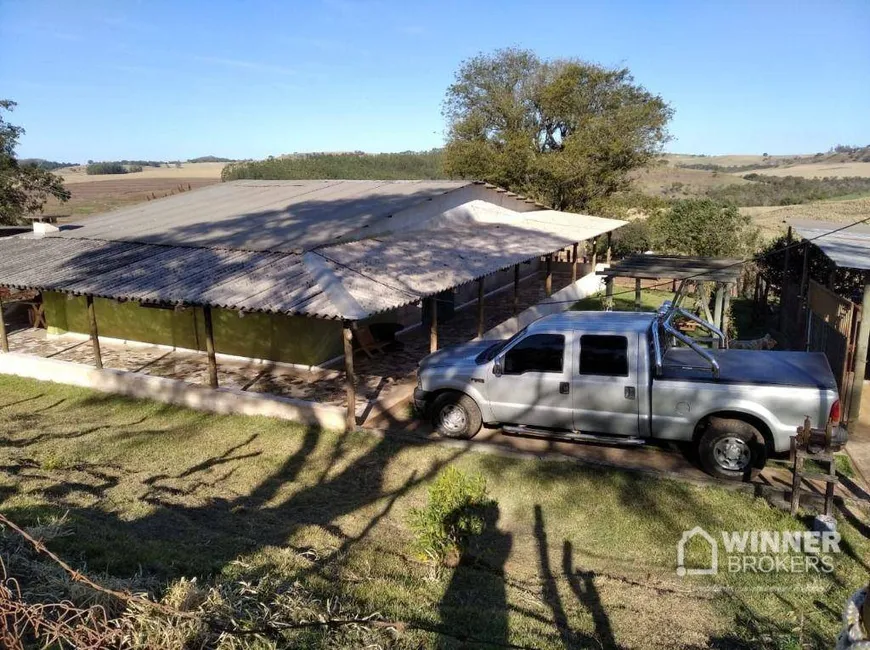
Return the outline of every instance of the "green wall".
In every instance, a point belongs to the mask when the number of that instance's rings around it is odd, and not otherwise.
[[[221,353],[309,365],[318,364],[342,354],[343,349],[341,324],[336,321],[273,314],[249,313],[241,317],[237,311],[213,308],[212,313],[216,351]],[[120,302],[95,297],[94,302],[97,323],[100,336],[139,341],[205,351],[205,339],[202,308],[188,308],[181,310],[145,307],[136,302]],[[49,333],[77,332],[89,333],[85,297],[71,297],[53,292],[44,292],[43,297]]]

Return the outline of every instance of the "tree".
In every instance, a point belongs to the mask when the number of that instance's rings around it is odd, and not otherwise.
[[[39,167],[30,165],[20,165],[16,157],[15,152],[20,136],[24,134],[24,128],[7,123],[0,112],[0,225],[9,225],[19,223],[25,214],[41,211],[49,197],[54,197],[63,202],[70,198],[70,193],[65,189],[61,178]],[[0,111],[12,111],[17,104],[10,100],[0,100]]]
[[[732,204],[719,203],[710,199],[683,199],[675,202],[669,210],[651,216],[648,220],[649,236],[653,249],[658,253],[718,257],[744,257],[754,252],[758,239],[758,228],[751,223],[750,217],[741,214],[738,208]]]
[[[627,68],[613,69],[575,59],[540,60],[532,51],[511,48],[473,57],[461,65],[447,91],[443,111],[448,123],[448,140],[445,151],[445,170],[449,176],[484,180],[533,197],[557,209],[583,209],[591,201],[629,187],[629,172],[650,162],[668,139],[666,127],[673,110],[660,98],[636,83]]]

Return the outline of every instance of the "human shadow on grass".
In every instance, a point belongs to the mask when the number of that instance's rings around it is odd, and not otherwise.
[[[462,545],[450,581],[438,606],[443,634],[439,638],[438,648],[454,650],[475,645],[509,646],[508,625],[508,606],[505,585],[504,568],[512,546],[512,535],[498,530],[499,509],[497,503],[491,502],[475,509],[483,524],[483,532],[481,536]]]

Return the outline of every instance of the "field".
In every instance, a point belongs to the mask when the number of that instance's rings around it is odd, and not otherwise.
[[[79,217],[108,211],[117,208],[154,199],[220,182],[220,178],[147,175],[131,174],[127,175],[110,175],[106,177],[95,177],[86,176],[79,182],[68,182],[67,187],[71,194],[71,200],[62,204],[55,200],[49,200],[43,213],[67,216]],[[85,182],[94,178],[99,182]]]
[[[709,485],[699,486],[604,468],[476,453],[473,447],[446,446],[402,435],[341,434],[272,419],[208,414],[54,384],[4,377],[0,379],[0,504],[3,514],[45,538],[50,549],[103,584],[147,593],[178,609],[210,615],[218,631],[237,629],[218,645],[217,634],[156,612],[138,614],[141,647],[369,647],[457,649],[467,647],[576,648],[832,648],[845,598],[866,581],[870,552],[864,511],[851,505],[837,523],[843,538],[832,574],[726,572],[681,578],[676,575],[676,546],[682,532],[699,525],[712,534],[734,530],[804,530],[807,524],[745,493]],[[409,520],[413,508],[425,507],[432,479],[450,465],[484,477],[494,500],[483,537],[457,562],[439,566],[414,549]],[[70,598],[77,603],[94,602],[95,594],[26,552],[12,532],[0,529],[0,557],[30,600]],[[392,626],[264,628],[264,624],[371,616]],[[701,548],[689,547],[689,561],[702,562]]]
[[[753,173],[776,176],[796,176],[804,178],[845,177],[870,177],[870,162],[844,162],[840,163],[825,162],[793,165],[754,170]]]
[[[862,219],[870,219],[870,196],[858,199],[821,201],[801,205],[781,206],[747,207],[741,209],[741,213],[749,215],[760,228],[764,237],[774,237],[779,234],[784,233],[787,228],[787,221],[791,219],[810,219],[842,224],[852,223]]]
[[[226,163],[182,163],[180,167],[170,166],[153,167],[145,166],[142,171],[122,175],[114,174],[103,174],[87,175],[83,165],[72,167],[61,168],[53,172],[63,177],[66,184],[72,184],[111,181],[120,179],[164,180],[187,181],[191,179],[207,179],[220,180],[221,171]]]
[[[659,164],[634,174],[634,183],[636,188],[646,194],[675,198],[680,198],[702,194],[709,189],[735,184],[746,184],[750,182],[730,174],[700,170],[680,168],[665,164]]]

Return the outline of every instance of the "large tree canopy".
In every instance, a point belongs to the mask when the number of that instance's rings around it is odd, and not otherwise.
[[[33,164],[20,165],[15,152],[20,137],[24,132],[24,128],[5,122],[1,111],[12,111],[17,104],[9,100],[0,100],[0,225],[9,225],[19,223],[24,215],[40,211],[51,196],[66,202],[70,197],[69,192],[65,189],[61,178]]]
[[[450,176],[485,180],[531,196],[557,209],[582,209],[593,200],[627,188],[630,171],[651,161],[668,139],[666,127],[673,111],[662,99],[635,83],[628,69],[612,69],[575,59],[540,60],[532,51],[511,48],[473,57],[461,65],[445,97],[444,113],[448,123],[448,141],[445,152],[445,169]]]

